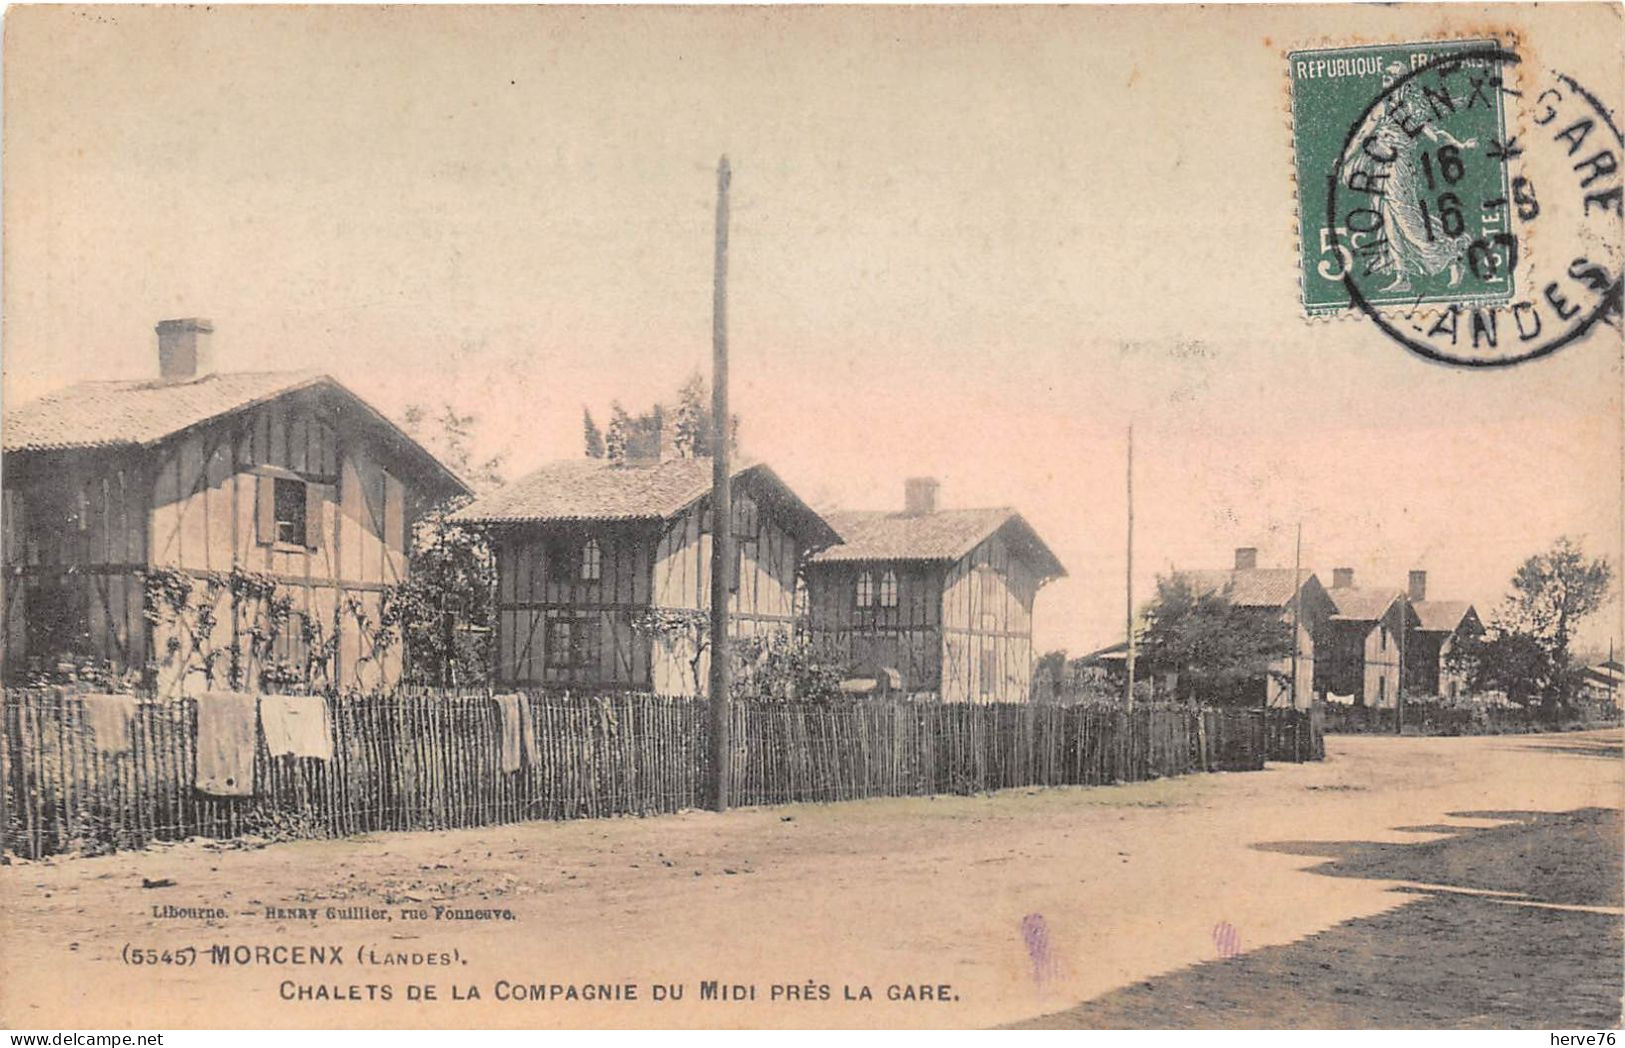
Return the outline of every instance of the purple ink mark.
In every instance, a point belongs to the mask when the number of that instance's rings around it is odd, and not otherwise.
[[[1212,938],[1220,957],[1224,959],[1229,959],[1241,954],[1241,943],[1239,930],[1228,922],[1221,922],[1214,926],[1212,933]]]
[[[1023,918],[1021,924],[1022,935],[1033,967],[1033,981],[1041,986],[1055,975],[1055,961],[1051,951],[1050,937],[1044,917],[1037,913],[1030,913]]]

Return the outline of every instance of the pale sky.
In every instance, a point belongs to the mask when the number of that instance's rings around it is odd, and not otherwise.
[[[155,375],[154,322],[179,315],[214,319],[220,369],[322,368],[397,419],[407,403],[447,401],[480,417],[482,449],[508,453],[510,474],[581,450],[580,408],[645,407],[709,361],[714,165],[725,151],[735,167],[730,301],[735,401],[746,447],[818,507],[895,508],[905,475],[940,476],[944,505],[1012,504],[1027,516],[1071,572],[1039,594],[1036,644],[1080,653],[1122,637],[1125,428],[1136,425],[1136,591],[1149,595],[1158,570],[1229,565],[1234,545],[1259,545],[1262,565],[1291,566],[1294,527],[1303,522],[1305,568],[1355,567],[1360,584],[1403,586],[1408,568],[1428,569],[1431,596],[1496,605],[1516,564],[1564,533],[1621,562],[1621,342],[1607,330],[1550,358],[1497,373],[1468,373],[1417,360],[1363,320],[1305,321],[1298,306],[1286,49],[1335,41],[1420,38],[1481,24],[1513,27],[1614,104],[1625,98],[1617,7],[1406,10],[1360,8],[1022,10],[12,9],[6,17],[4,395],[11,404],[81,378]],[[1603,646],[1622,624],[1618,601],[1584,638]]]

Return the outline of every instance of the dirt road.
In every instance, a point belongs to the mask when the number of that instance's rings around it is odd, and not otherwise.
[[[895,800],[360,838],[243,848],[190,843],[140,853],[0,867],[0,1024],[25,1028],[221,1026],[982,1026],[1010,1023],[1068,1026],[1611,1026],[1620,1020],[1622,925],[1622,736],[1619,732],[1459,739],[1329,738],[1327,763],[1114,787],[1018,791],[980,797]],[[126,946],[156,950],[157,965],[135,964]],[[744,999],[701,999],[711,980]],[[654,1000],[658,986],[681,989],[681,1000]]]

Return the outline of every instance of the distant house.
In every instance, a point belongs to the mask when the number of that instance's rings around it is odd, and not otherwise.
[[[1051,689],[1056,695],[1115,700],[1120,697],[1127,674],[1127,642],[1118,642],[1087,653],[1068,663],[1064,677]],[[1178,674],[1170,671],[1154,672],[1145,664],[1142,653],[1136,657],[1136,694],[1148,700],[1163,699],[1177,694]]]
[[[119,674],[150,673],[161,690],[224,686],[234,658],[243,684],[252,686],[270,669],[301,676],[317,662],[321,677],[334,686],[371,688],[400,677],[401,646],[372,649],[384,589],[405,578],[412,522],[428,506],[468,490],[462,481],[396,426],[329,376],[307,372],[213,373],[209,322],[187,318],[158,324],[158,379],[83,382],[11,410],[4,416],[3,523],[5,670],[11,676],[91,662]],[[229,575],[235,568],[268,577],[292,603],[291,619],[277,631],[273,649],[255,658],[251,638],[266,631],[265,602],[224,587],[215,594],[207,636],[196,636],[185,622],[145,617],[148,578],[167,569],[205,589],[204,577]]]
[[[1404,656],[1407,697],[1440,697],[1457,699],[1465,695],[1468,686],[1465,672],[1452,664],[1451,656],[1463,642],[1485,632],[1475,608],[1468,602],[1428,600],[1426,571],[1413,570],[1409,576],[1407,599],[1416,622],[1407,638]]]
[[[1346,701],[1356,705],[1390,707],[1397,703],[1400,678],[1400,639],[1421,625],[1402,590],[1355,587],[1353,568],[1335,568],[1329,595],[1334,606],[1322,658],[1317,664],[1316,688],[1326,692],[1332,701]]]
[[[915,477],[906,482],[903,511],[835,511],[827,517],[843,541],[814,556],[807,571],[809,627],[814,643],[854,675],[867,678],[895,670],[904,692],[938,694],[943,701],[1020,702],[1029,698],[1033,659],[1032,632],[1034,600],[1042,585],[1066,573],[1054,554],[1019,513],[1009,508],[940,510],[937,506],[937,481]]]
[[[1290,625],[1295,613],[1299,624],[1295,641],[1296,673],[1295,678],[1292,651],[1272,664],[1256,684],[1256,701],[1274,706],[1309,708],[1314,700],[1316,673],[1334,606],[1315,574],[1291,568],[1258,568],[1256,547],[1236,548],[1233,569],[1177,571],[1197,593],[1222,593],[1234,606],[1272,611]]]
[[[1114,682],[1121,683],[1126,677],[1128,643],[1124,640],[1087,653],[1072,661],[1068,667],[1069,675],[1081,684],[1104,684]]]
[[[1605,661],[1585,667],[1579,674],[1579,696],[1582,701],[1601,708],[1602,712],[1617,714],[1621,707],[1621,696],[1625,689],[1625,667],[1616,659],[1611,658]]]
[[[712,460],[650,457],[618,463],[594,457],[553,462],[466,507],[454,518],[487,531],[499,569],[496,676],[499,685],[648,690],[686,696],[702,691],[709,664],[701,623],[710,606]],[[835,532],[764,464],[734,470],[732,525],[736,555],[729,612],[736,636],[789,632],[795,627],[798,571],[809,554],[838,540]]]

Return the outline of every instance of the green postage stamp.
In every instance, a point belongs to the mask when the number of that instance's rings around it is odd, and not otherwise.
[[[1439,303],[1476,305],[1507,302],[1514,294],[1516,252],[1511,227],[1519,205],[1500,154],[1507,142],[1502,63],[1495,60],[1499,45],[1494,40],[1451,40],[1296,51],[1288,54],[1298,199],[1302,304],[1309,315],[1327,315],[1347,309],[1408,310]]]

